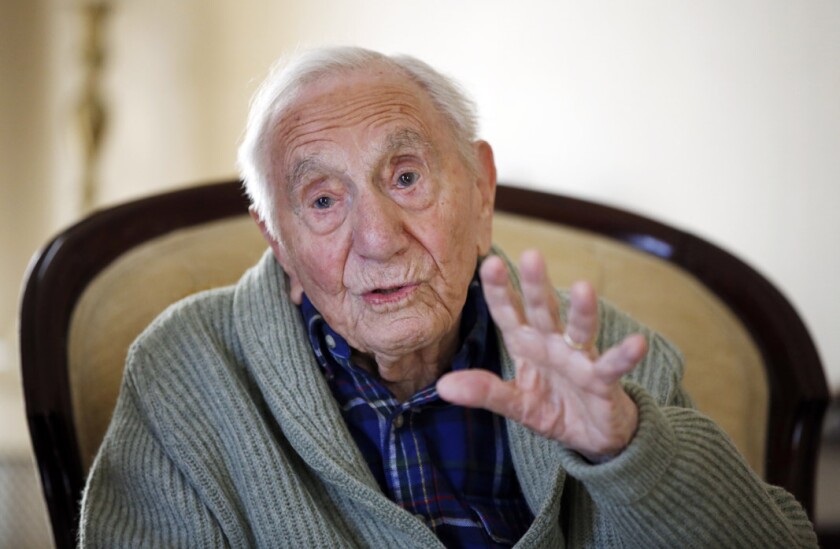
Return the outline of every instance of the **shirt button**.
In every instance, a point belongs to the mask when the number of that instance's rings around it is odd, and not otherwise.
[[[394,418],[393,423],[394,427],[398,429],[402,427],[404,423],[404,417],[401,413],[400,415],[398,415]]]
[[[325,335],[325,340],[329,348],[334,349],[336,345],[336,343],[333,337],[329,334]]]

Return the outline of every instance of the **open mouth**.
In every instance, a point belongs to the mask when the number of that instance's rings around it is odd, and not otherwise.
[[[397,292],[403,288],[405,287],[403,286],[397,286],[399,287],[395,287],[386,289],[374,289],[372,293],[376,294],[385,295],[392,294]]]
[[[419,285],[415,283],[385,288],[377,288],[370,291],[365,294],[364,298],[368,303],[376,305],[395,304],[399,303],[408,298]]]

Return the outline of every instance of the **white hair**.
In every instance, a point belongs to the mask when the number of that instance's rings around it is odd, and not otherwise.
[[[382,64],[401,71],[424,90],[448,123],[462,158],[471,172],[475,172],[477,161],[472,145],[476,138],[476,114],[474,105],[456,82],[444,76],[422,61],[407,55],[390,56],[358,47],[334,47],[306,51],[276,63],[253,97],[243,139],[239,147],[237,161],[246,192],[254,209],[272,237],[279,238],[279,231],[274,212],[276,184],[272,158],[274,134],[277,123],[293,104],[307,84],[329,75],[360,69],[375,64]]]

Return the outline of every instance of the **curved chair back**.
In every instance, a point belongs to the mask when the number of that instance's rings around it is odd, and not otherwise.
[[[593,282],[601,295],[675,342],[686,355],[686,386],[699,408],[720,423],[754,468],[770,482],[786,487],[811,511],[819,426],[829,396],[821,364],[808,332],[789,302],[764,278],[734,256],[697,237],[628,212],[572,198],[499,185],[493,239],[515,259],[524,247],[540,247],[546,254],[553,282],[561,287],[583,277]],[[21,309],[21,350],[27,415],[57,546],[73,547],[83,482],[109,421],[116,400],[128,346],[144,327],[168,305],[199,290],[234,283],[267,247],[249,216],[239,182],[233,181],[172,192],[99,211],[59,235],[40,252],[30,268]]]

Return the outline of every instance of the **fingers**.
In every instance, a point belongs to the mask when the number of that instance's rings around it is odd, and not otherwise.
[[[561,330],[559,305],[547,274],[547,270],[542,255],[537,250],[528,250],[521,255],[520,266],[522,297],[514,290],[503,261],[497,257],[487,258],[482,264],[480,272],[486,300],[494,320],[503,331],[519,327],[527,321],[530,326],[543,333],[552,333]]]
[[[544,259],[539,251],[529,250],[521,254],[520,265],[522,295],[515,291],[504,263],[499,257],[489,257],[483,262],[480,271],[486,302],[495,323],[501,330],[508,344],[515,346],[518,341],[514,334],[533,330],[544,335],[561,333],[567,347],[582,352],[593,359],[598,356],[594,343],[598,330],[598,306],[596,293],[590,283],[580,282],[573,285],[570,292],[570,305],[567,326],[563,327],[557,298],[548,276]],[[530,330],[519,330],[527,326]]]
[[[645,338],[642,334],[634,334],[624,339],[620,344],[609,349],[598,361],[596,369],[600,378],[604,383],[609,385],[617,382],[621,377],[632,370],[642,359],[647,351],[647,342]]]
[[[581,350],[588,350],[594,353],[593,345],[597,334],[598,326],[598,309],[596,293],[589,282],[576,282],[570,290],[570,299],[571,303],[565,333],[565,338],[571,347]]]
[[[506,416],[511,403],[516,401],[516,390],[512,384],[505,382],[488,370],[475,370],[452,372],[446,374],[439,379],[436,386],[439,396],[447,401],[461,406],[485,408],[493,412]]]
[[[557,298],[548,276],[545,262],[540,252],[533,250],[527,250],[520,257],[520,270],[525,314],[530,325],[540,331],[547,334],[556,332],[561,329],[561,323]]]
[[[548,438],[554,434],[558,420],[563,415],[557,413],[553,401],[544,399],[544,395],[531,391],[523,391],[514,381],[504,381],[494,374],[484,370],[471,370],[447,373],[437,383],[438,394],[445,400],[458,405],[485,409],[518,422]],[[548,409],[554,409],[555,413],[545,414]]]
[[[524,317],[520,300],[518,295],[513,288],[506,268],[502,259],[497,256],[491,256],[484,260],[479,271],[486,303],[495,323],[503,333],[510,333],[516,329],[524,323]]]

